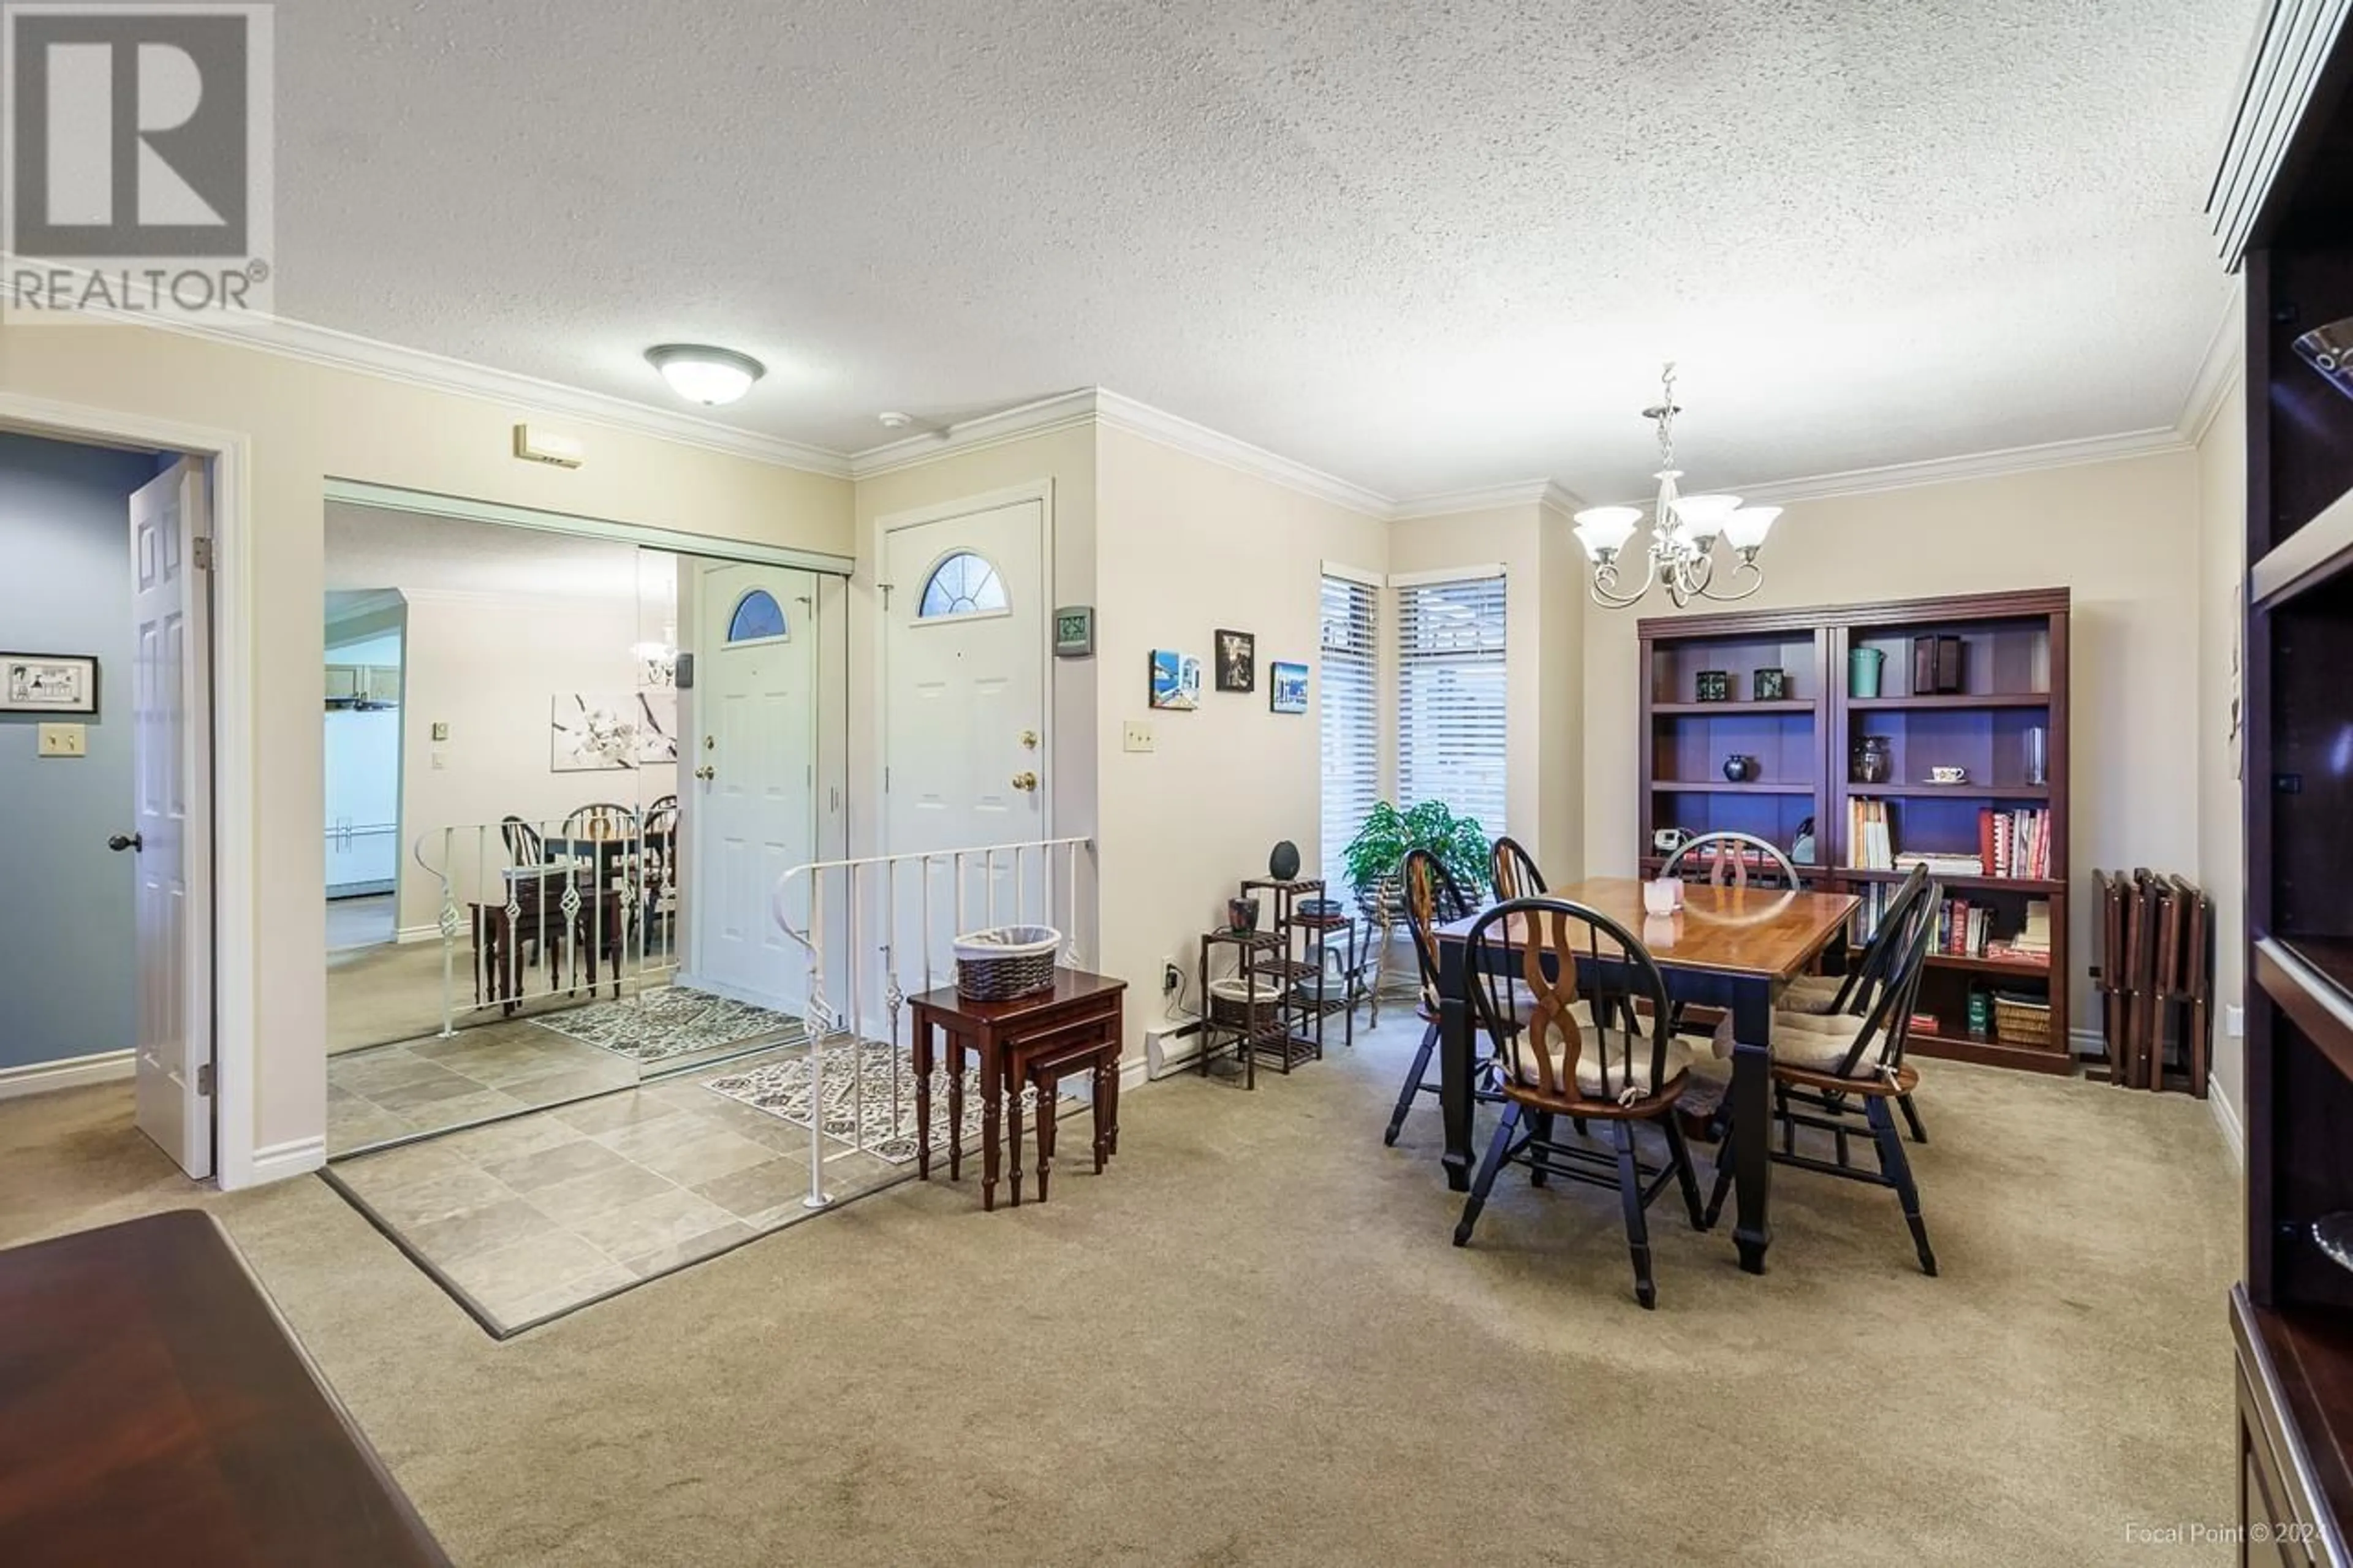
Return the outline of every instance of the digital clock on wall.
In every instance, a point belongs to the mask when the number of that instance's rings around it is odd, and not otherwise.
[[[1091,657],[1094,651],[1094,610],[1092,606],[1059,607],[1054,613],[1055,634],[1054,649],[1056,657],[1069,658]]]

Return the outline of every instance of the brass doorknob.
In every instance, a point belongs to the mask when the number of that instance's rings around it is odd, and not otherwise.
[[[1033,792],[1039,787],[1039,777],[1035,772],[1026,771],[1013,776],[1011,783],[1014,788],[1026,792]]]
[[[694,775],[697,779],[706,782],[710,782],[715,780],[715,768],[708,763],[694,770]]]

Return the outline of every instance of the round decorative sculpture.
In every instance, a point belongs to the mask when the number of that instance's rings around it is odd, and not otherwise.
[[[1300,853],[1294,842],[1284,840],[1275,845],[1269,859],[1269,875],[1273,879],[1285,881],[1294,879],[1298,874],[1301,865]]]
[[[1756,758],[1748,754],[1735,753],[1727,756],[1723,764],[1723,772],[1725,778],[1732,783],[1749,783],[1758,775],[1759,768]]]

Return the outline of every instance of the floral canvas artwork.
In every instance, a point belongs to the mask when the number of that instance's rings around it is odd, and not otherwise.
[[[635,716],[641,705],[638,697],[571,693],[556,695],[552,700],[551,742],[551,770],[557,773],[628,770],[638,763],[638,730]]]

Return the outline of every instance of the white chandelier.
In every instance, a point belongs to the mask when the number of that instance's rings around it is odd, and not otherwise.
[[[1662,402],[1641,412],[1655,423],[1662,458],[1645,575],[1640,586],[1628,593],[1619,593],[1618,556],[1644,517],[1641,507],[1607,505],[1575,513],[1575,532],[1593,565],[1592,598],[1609,608],[1627,608],[1638,603],[1660,582],[1678,609],[1699,598],[1730,603],[1752,595],[1763,584],[1757,558],[1779,507],[1743,507],[1740,497],[1724,494],[1678,495],[1676,482],[1683,475],[1673,465],[1672,422],[1679,409],[1673,402],[1674,365],[1671,361],[1663,367]],[[1715,542],[1721,538],[1737,559],[1726,584],[1746,583],[1733,591],[1718,592],[1715,586]]]

